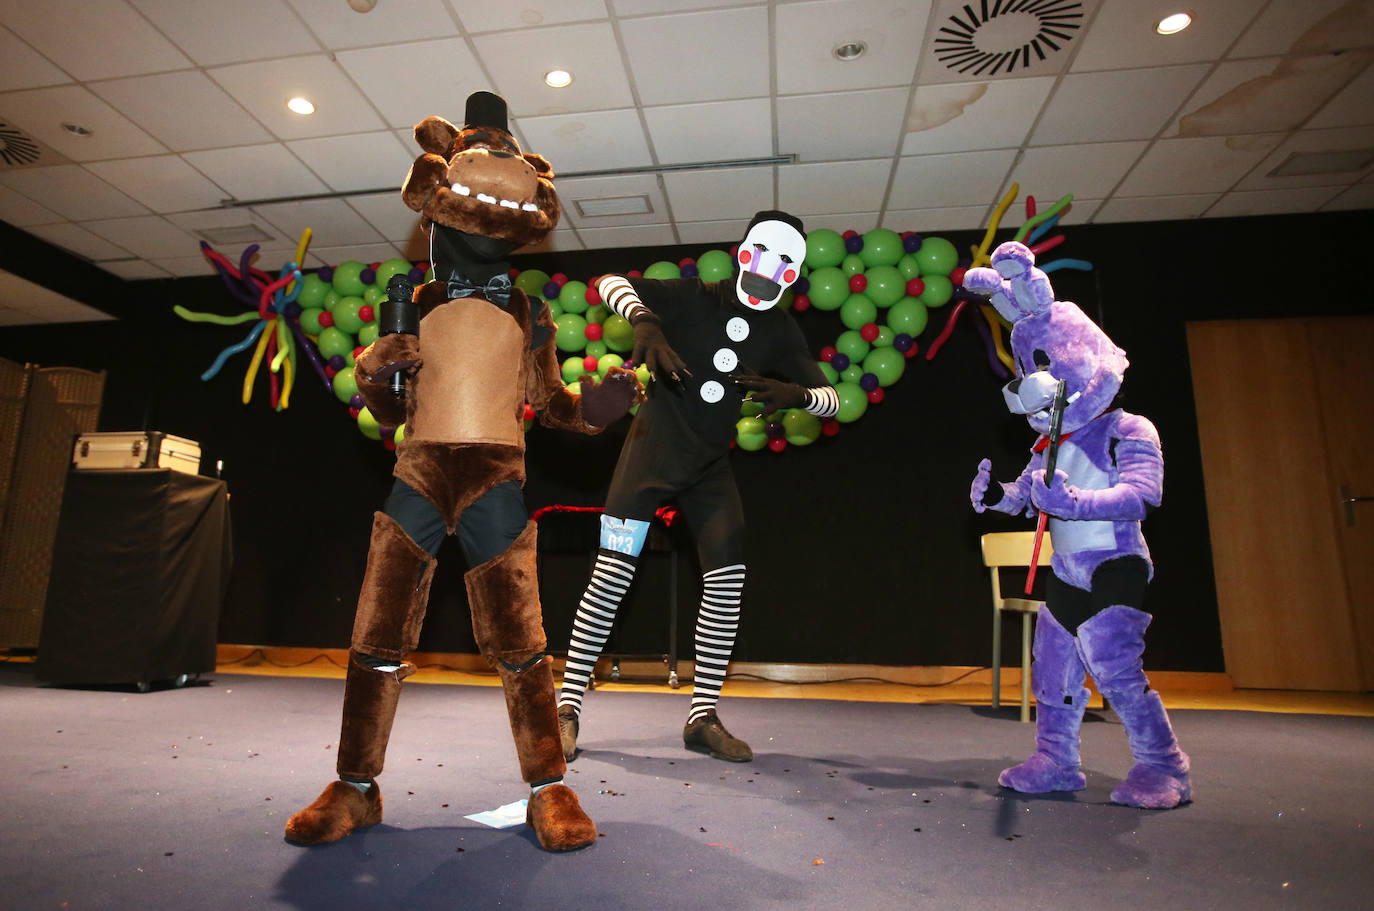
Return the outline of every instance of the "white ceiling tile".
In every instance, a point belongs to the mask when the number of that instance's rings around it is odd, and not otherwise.
[[[1017,147],[1024,142],[1055,81],[1055,77],[1045,76],[985,82],[956,83],[918,87],[907,115],[901,154],[906,155]]]
[[[586,246],[573,230],[560,228],[553,231],[539,244],[524,246],[515,252],[522,254],[579,250],[586,249]]]
[[[618,16],[623,17],[642,15],[648,15],[713,8],[734,7],[760,4],[765,0],[615,0],[615,10]],[[478,2],[478,0],[467,0],[467,2]]]
[[[1323,107],[1304,126],[1311,129],[1335,127],[1374,125],[1374,66],[1370,66],[1343,89]]]
[[[1374,182],[1367,182],[1358,184],[1343,191],[1322,206],[1322,211],[1343,211],[1367,209],[1374,209]]]
[[[665,165],[768,157],[773,154],[772,110],[770,100],[765,98],[645,108],[645,118],[658,160]]]
[[[124,0],[31,0],[0,0],[0,21],[53,62],[79,80],[107,78],[184,68],[192,63]],[[24,14],[41,7],[41,15]]]
[[[327,47],[344,48],[378,44],[412,41],[420,39],[456,35],[458,29],[442,0],[382,0],[366,13],[355,12],[348,3],[337,0],[288,0]]]
[[[59,68],[18,38],[7,29],[0,27],[0,85],[7,90],[34,88],[71,82],[71,78]]]
[[[886,202],[889,209],[917,209],[961,207],[975,200],[987,200],[990,205],[999,200],[998,192],[1016,156],[1015,150],[991,150],[976,152],[907,157],[900,158],[891,194]]]
[[[382,235],[342,200],[331,199],[262,205],[254,207],[254,211],[289,237],[299,237],[307,227],[312,231],[313,241],[310,250],[335,246],[376,244],[383,240]]]
[[[199,70],[183,70],[177,72],[92,83],[90,89],[169,149],[180,151],[266,142],[273,137],[220,87]],[[177,99],[177,105],[167,104],[169,98]]]
[[[1085,74],[1072,74],[1064,76],[1042,114],[1031,139],[1032,145],[1050,145],[1154,138],[1207,73],[1206,64],[1189,65]]]
[[[1049,202],[1070,193],[1076,196],[1102,198],[1108,195],[1140,157],[1148,144],[1143,141],[1040,147],[1026,150],[1011,171],[1011,179],[1019,183],[1023,191],[1033,194],[1039,200]]]
[[[824,0],[817,2],[788,4],[776,10],[776,63],[778,92],[785,94],[813,93],[911,84],[913,80],[931,6],[929,0]],[[848,62],[839,60],[831,53],[838,45],[860,41],[868,45],[865,54]]]
[[[875,212],[834,213],[807,215],[804,220],[804,226],[808,232],[823,229],[829,229],[841,233],[852,230],[862,234],[877,227],[877,217]]]
[[[1075,195],[1071,203],[1061,212],[1058,224],[1066,226],[1092,223],[1094,216],[1103,203],[1104,199]],[[1047,196],[1043,201],[1042,209],[1048,205],[1052,205],[1055,200]]]
[[[891,158],[877,160],[837,162],[778,166],[778,199],[780,208],[795,215],[804,216],[871,211],[875,219],[887,188],[892,167]]]
[[[778,99],[778,145],[781,152],[798,154],[800,161],[818,161],[852,159],[860,149],[864,155],[892,156],[902,135],[899,127],[911,92],[906,88],[853,92],[837,92],[815,95],[786,96]]]
[[[1169,196],[1131,197],[1116,196],[1106,201],[1093,216],[1093,223],[1186,220],[1200,217],[1221,197],[1218,193]]]
[[[579,229],[578,233],[587,249],[605,249],[621,247],[655,246],[672,245],[678,242],[672,227],[665,224]],[[650,264],[646,263],[638,268],[643,268]]]
[[[1154,27],[1165,16],[1178,11],[1178,3],[1173,0],[1118,0],[1103,3],[1088,32],[1080,41],[1080,47],[1072,65],[1073,72],[1157,66],[1205,61],[1220,57],[1249,24],[1268,0],[1209,0],[1188,5],[1195,19],[1188,29],[1174,35],[1161,36]]]
[[[334,62],[325,55],[311,55],[260,62],[229,65],[210,70],[208,74],[248,111],[280,139],[296,139],[380,129],[385,126],[357,89]],[[286,102],[297,95],[307,97],[315,106],[315,112],[307,116],[298,115],[287,109]]]
[[[448,38],[387,47],[350,50],[337,53],[338,62],[359,86],[390,126],[410,130],[427,116],[440,116],[458,125],[463,122],[466,98],[475,91],[494,91],[495,87],[486,76],[463,38]]]
[[[1253,191],[1236,191],[1225,194],[1208,212],[1209,217],[1229,217],[1269,215],[1310,212],[1320,208],[1333,199],[1343,190],[1339,187],[1309,187],[1305,188]]]
[[[745,168],[666,172],[663,176],[674,218],[677,223],[743,219],[747,222],[756,212],[774,207],[774,167],[749,167]]]
[[[0,305],[0,326],[9,327],[17,326],[36,325],[48,322],[30,313],[10,308]]]
[[[398,194],[414,158],[401,144],[392,131],[377,132],[294,141],[285,144],[334,191],[373,190],[395,185]]]
[[[889,210],[884,213],[880,226],[900,233],[908,230],[928,234],[945,231],[973,230],[982,226],[984,217],[990,207],[986,205]]]
[[[286,253],[280,260],[285,261],[293,256],[299,242],[299,237],[286,237],[264,219],[256,216],[251,209],[240,207],[228,207],[167,214],[166,219],[189,233],[198,234],[203,231],[211,234],[237,228],[256,228],[259,239],[250,242],[262,251]],[[248,244],[231,245],[216,249],[236,262]]]
[[[633,103],[628,79],[616,48],[615,37],[609,23],[589,23],[480,35],[472,39],[479,56],[496,84],[498,93],[506,100],[512,117],[532,116],[627,107]],[[574,81],[564,89],[554,89],[544,82],[544,74],[555,67],[573,73]]]
[[[1331,186],[1348,184],[1370,172],[1369,159],[1374,153],[1374,127],[1353,127],[1340,129],[1298,131],[1285,140],[1236,186],[1236,190],[1265,190]],[[1270,176],[1270,172],[1282,165],[1294,154],[1318,152],[1348,152],[1364,152],[1365,166],[1348,172],[1309,174],[1293,176]]]
[[[141,260],[120,260],[103,262],[99,264],[100,268],[125,280],[161,279],[181,275],[157,263]]]
[[[0,171],[0,182],[28,198],[41,200],[46,207],[69,219],[78,220],[145,214],[147,209],[82,167],[75,165],[62,166],[14,171]]]
[[[407,243],[417,236],[423,239],[426,235],[420,231],[420,216],[405,205],[398,192],[391,194],[382,194],[348,197],[347,202],[355,210],[388,241]]]
[[[667,205],[655,176],[651,174],[628,175],[590,178],[558,179],[556,185],[563,212],[563,223],[580,228],[625,225],[662,224],[668,221]],[[600,216],[583,212],[594,212],[597,201],[621,201],[632,204],[639,201],[647,211],[632,214]]]
[[[63,217],[54,212],[7,187],[0,187],[0,220],[16,227],[24,228],[28,226],[62,221]]]
[[[1270,58],[1223,62],[1195,95],[1168,133],[1181,136],[1228,135],[1239,132],[1282,131],[1297,128],[1346,85],[1373,57],[1358,62],[1352,55],[1324,55],[1290,58]],[[1362,102],[1366,108],[1371,107],[1367,99]]]
[[[1348,49],[1350,35],[1369,34],[1374,22],[1370,18],[1374,13],[1367,3],[1351,3],[1347,0],[1304,0],[1300,3],[1292,2],[1269,3],[1227,54],[1231,57],[1282,55],[1293,53],[1319,53],[1329,50]]]
[[[234,0],[230,2],[188,2],[184,0],[130,0],[153,24],[198,65],[207,66],[296,55],[321,49],[305,26],[281,0]]]
[[[1283,138],[1281,134],[1260,134],[1239,136],[1166,139],[1155,142],[1115,192],[1127,196],[1182,195],[1227,191],[1276,147]]]
[[[136,255],[145,258],[174,256],[198,250],[200,240],[169,221],[159,216],[142,216],[138,217],[91,221],[82,223],[90,231],[129,250]]]
[[[521,118],[518,128],[525,141],[521,144],[524,151],[542,154],[552,165],[556,174],[563,174],[652,165],[652,161],[637,111],[631,109],[552,116]]]
[[[218,206],[225,197],[225,192],[176,155],[153,156],[90,163],[87,168],[98,176],[155,212],[161,213]]]
[[[316,248],[312,246],[311,250],[323,263],[335,266],[342,262],[353,261],[369,264],[399,257],[401,252],[395,245],[388,243],[378,243],[374,244],[358,244]]]
[[[162,257],[147,261],[156,268],[177,277],[216,275],[215,269],[203,255],[195,257]],[[112,265],[128,265],[116,263],[107,265],[101,264],[103,268],[108,268]],[[127,278],[133,278],[142,276],[123,276]]]
[[[768,14],[764,6],[627,20],[621,23],[621,34],[641,104],[655,105],[753,97],[769,93]]]
[[[502,30],[530,28],[565,23],[608,18],[605,0],[519,0],[515,2],[494,3],[489,0],[451,0],[451,4],[468,32],[473,33]],[[617,11],[623,13],[624,2],[618,2]]]
[[[86,88],[76,84],[0,94],[0,117],[13,123],[73,161],[88,161],[109,158],[156,154],[169,150]],[[64,123],[76,124],[90,131],[89,135],[76,135],[63,127]]]
[[[95,261],[114,259],[128,259],[131,255],[131,251],[100,236],[79,225],[69,222],[30,227],[26,229],[29,233],[87,259]]]
[[[677,231],[682,244],[711,244],[720,249],[726,249],[742,240],[746,233],[751,217],[732,219],[689,222],[677,221]]]
[[[271,144],[207,150],[183,153],[183,158],[238,200],[270,199],[279,197],[305,195],[327,192],[329,188],[282,144]]]

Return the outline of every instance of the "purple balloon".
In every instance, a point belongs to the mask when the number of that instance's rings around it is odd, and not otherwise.
[[[793,287],[795,294],[807,294],[809,290],[810,285],[808,277],[803,276],[798,278]]]
[[[914,340],[908,333],[899,333],[894,338],[893,343],[893,347],[900,352],[904,353],[912,347]]]
[[[327,284],[332,283],[332,279],[334,272],[334,267],[330,266],[325,266],[319,269],[317,274],[321,281]]]
[[[409,270],[408,277],[413,284],[418,284],[423,281],[426,271],[418,266],[414,266]]]
[[[838,372],[842,372],[850,366],[850,357],[842,352],[838,352],[832,358],[830,362],[831,367]]]
[[[332,356],[328,359],[328,365],[336,371],[342,370],[346,365],[346,360],[344,356],[336,354]]]
[[[359,280],[364,286],[374,284],[376,280],[376,272],[370,267],[364,267],[359,274]]]
[[[681,267],[680,271],[681,277],[688,278],[697,277],[699,274],[698,266],[694,263],[690,263]]]
[[[550,281],[543,288],[543,295],[546,300],[557,300],[561,291],[561,287],[556,282]]]
[[[769,438],[778,438],[785,435],[785,428],[781,421],[771,421],[766,426],[766,433]]]
[[[913,233],[906,235],[903,239],[903,248],[906,253],[914,253],[919,250],[924,240],[921,235]]]
[[[845,243],[846,251],[851,254],[857,254],[863,249],[864,243],[862,235],[855,234],[845,238]]]
[[[360,394],[355,393],[350,397],[349,404],[352,407],[360,409],[364,407],[366,403]]]
[[[293,301],[287,303],[284,309],[285,316],[289,319],[298,319],[302,311],[301,306],[293,300]]]
[[[880,383],[878,378],[875,374],[869,373],[865,373],[860,377],[859,384],[864,391],[871,391],[879,387]]]

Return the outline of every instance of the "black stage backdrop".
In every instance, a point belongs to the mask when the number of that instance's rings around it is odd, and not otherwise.
[[[1033,435],[1022,419],[1008,415],[970,311],[932,362],[923,353],[947,320],[949,306],[934,311],[905,376],[860,420],[808,447],[733,456],[749,522],[749,582],[737,660],[897,664],[901,665],[986,665],[990,654],[987,579],[976,546],[981,532],[1031,527],[1029,521],[970,511],[966,491],[980,457],[991,457],[997,478],[1010,479],[1023,467]],[[220,350],[243,336],[242,329],[187,323],[171,315],[172,304],[227,313],[238,310],[217,278],[123,283],[1,224],[0,266],[29,277],[60,271],[72,294],[121,317],[117,322],[10,328],[0,335],[0,355],[15,361],[108,370],[100,430],[156,429],[201,441],[206,475],[222,460],[233,512],[235,566],[218,638],[225,643],[346,647],[365,560],[371,513],[389,490],[392,454],[356,432],[339,402],[306,370],[285,412],[272,412],[261,377],[249,406],[239,402],[247,354],[237,356],[209,383],[197,379]],[[1155,615],[1146,665],[1163,670],[1224,670],[1185,330],[1186,320],[1343,315],[1374,312],[1374,300],[1351,275],[1351,255],[1374,240],[1370,212],[1353,213],[1071,227],[1062,254],[1094,262],[1093,272],[1053,272],[1058,298],[1077,301],[1130,355],[1125,407],[1151,418],[1159,428],[1166,453],[1165,504],[1145,524],[1157,568],[1147,607]],[[623,422],[595,438],[534,428],[528,436],[528,505],[600,505],[626,427]],[[594,540],[590,526],[547,528],[542,563],[546,626],[553,650],[563,650]],[[625,654],[665,653],[668,556],[651,554],[610,648]],[[445,546],[420,647],[433,651],[473,652],[463,590],[461,553],[452,541]],[[700,254],[725,243],[517,257],[515,264],[579,278]],[[678,529],[679,638],[688,657],[698,573],[689,537]],[[815,351],[841,331],[837,314],[810,312],[797,315]],[[982,232],[936,232],[965,250]]]

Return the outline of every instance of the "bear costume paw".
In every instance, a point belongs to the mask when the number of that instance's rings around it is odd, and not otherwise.
[[[584,812],[576,795],[571,788],[562,784],[554,784],[540,789],[530,797],[527,807],[526,824],[533,829],[541,846],[547,851],[570,851],[586,847],[594,843],[598,837],[595,824]]]
[[[1038,794],[1059,791],[1076,791],[1086,788],[1086,778],[1078,768],[1061,766],[1043,752],[1036,752],[1020,765],[1009,768],[1001,772],[998,779],[999,785],[1024,793]]]
[[[315,801],[288,819],[285,831],[286,840],[299,845],[316,845],[337,841],[355,830],[378,824],[382,818],[382,800],[379,787],[374,780],[365,794],[349,782],[337,780],[330,783]]]
[[[1111,800],[1115,803],[1147,809],[1170,809],[1191,800],[1191,787],[1188,772],[1168,770],[1142,764],[1138,764],[1133,767],[1124,781],[1112,791]]]

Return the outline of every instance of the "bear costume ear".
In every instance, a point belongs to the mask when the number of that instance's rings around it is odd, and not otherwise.
[[[551,164],[542,155],[531,153],[524,153],[523,159],[532,165],[538,177],[546,180],[550,180],[555,176]]]
[[[429,116],[415,126],[414,131],[415,138],[420,147],[427,152],[446,157],[453,139],[460,133],[455,126],[443,118],[436,116]]]

